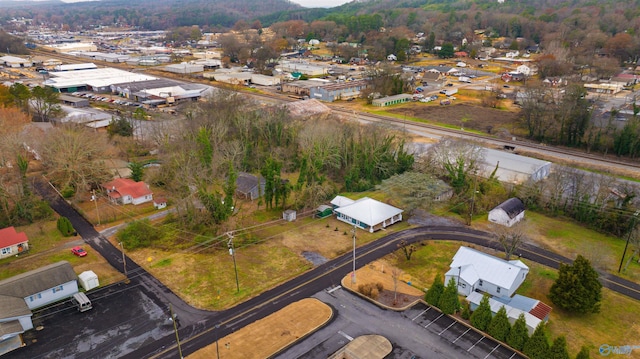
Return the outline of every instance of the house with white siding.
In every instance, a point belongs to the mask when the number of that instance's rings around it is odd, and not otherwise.
[[[454,256],[449,270],[445,275],[445,284],[449,282],[452,277],[456,281],[459,294],[466,296],[475,291],[483,292],[498,297],[511,297],[526,278],[529,268],[522,261],[518,260],[507,261],[467,247],[461,246]]]
[[[368,231],[372,233],[377,230],[385,228],[395,223],[402,221],[402,214],[403,210],[373,199],[366,197],[353,201],[345,197],[339,196],[330,202],[334,207],[334,212],[339,220],[349,224]]]
[[[0,282],[0,348],[5,352],[21,347],[24,343],[22,337],[22,333],[33,328],[31,310],[71,297],[78,292],[77,276],[69,263],[65,261],[62,261],[11,277]]]
[[[106,190],[108,198],[115,204],[132,204],[136,205],[153,201],[153,194],[148,185],[142,181],[136,182],[131,179],[125,178],[117,178],[112,181],[102,184],[102,187]]]
[[[29,248],[27,235],[23,232],[17,232],[14,227],[9,227],[0,229],[0,259],[20,254],[27,251]]]

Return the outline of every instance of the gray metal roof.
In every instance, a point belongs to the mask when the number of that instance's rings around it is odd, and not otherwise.
[[[511,219],[515,218],[518,214],[522,213],[525,209],[523,202],[519,199],[514,197],[505,201],[494,208],[495,209],[502,209],[509,217]]]
[[[507,261],[464,246],[461,246],[454,256],[450,268],[451,273],[457,275],[459,266],[461,268],[460,277],[468,283],[474,283],[479,279],[489,282],[504,288],[511,288],[523,268],[528,273],[528,267],[522,262],[518,260]]]
[[[28,307],[23,297],[19,298],[19,297],[6,296],[0,295],[0,318],[10,318],[28,315],[32,315],[31,311]]]
[[[65,261],[61,261],[56,263],[49,265],[24,273],[11,277],[0,282],[0,295],[5,296],[10,296],[19,298],[23,298],[71,281],[76,280],[77,276],[69,262]]]

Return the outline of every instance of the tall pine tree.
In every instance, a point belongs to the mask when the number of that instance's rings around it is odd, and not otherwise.
[[[524,313],[521,313],[517,320],[516,320],[505,342],[513,348],[522,351],[524,346],[529,338]]]
[[[476,328],[484,332],[488,327],[492,319],[492,314],[491,309],[489,303],[489,296],[485,294],[482,299],[478,307],[472,312],[470,319],[471,324]]]
[[[568,352],[566,340],[565,336],[558,336],[554,341],[552,345],[549,350],[547,358],[550,359],[570,359]]]
[[[460,308],[460,304],[457,289],[457,284],[456,280],[452,277],[445,288],[440,298],[438,307],[440,308],[443,313],[451,315],[457,312]]]
[[[503,305],[497,313],[493,318],[488,326],[487,333],[496,339],[503,342],[505,341],[511,329],[511,326],[508,319],[505,307]]]
[[[598,279],[599,275],[591,265],[587,259],[580,255],[578,256],[572,265],[560,264],[559,277],[552,286],[550,290],[549,297],[554,304],[567,311],[584,314],[587,313],[595,313],[599,312],[602,296],[601,291],[602,285]]]
[[[444,286],[443,281],[441,275],[436,275],[433,282],[431,287],[427,291],[425,297],[425,301],[429,304],[437,307],[441,296],[444,291]]]
[[[547,337],[544,330],[544,324],[542,321],[536,328],[533,334],[524,346],[523,349],[523,353],[527,355],[531,359],[548,359],[549,349],[549,345]]]

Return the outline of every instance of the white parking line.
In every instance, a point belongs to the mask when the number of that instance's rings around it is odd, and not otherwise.
[[[468,328],[468,329],[453,341],[452,343],[454,343],[458,340],[468,332],[472,329],[470,328]]]
[[[443,316],[445,314],[442,314],[436,318],[425,326],[425,328],[426,328],[434,322]]]
[[[342,330],[338,331],[338,335],[339,334],[343,336],[350,341],[353,341],[354,339],[354,338],[348,335],[342,331],[340,331]]]
[[[414,321],[419,317],[425,313],[432,308],[431,307],[427,308],[427,309],[423,311],[411,320]]]
[[[494,346],[494,349],[485,356],[484,359],[487,359],[499,346],[500,348],[500,344],[498,344],[498,346],[497,344],[495,348]]]
[[[481,341],[482,341],[483,338],[484,340],[484,336],[482,337],[467,350],[468,353],[471,349],[472,349]]]
[[[438,334],[439,336],[447,330],[457,322],[453,321],[448,327],[444,329]]]
[[[512,359],[516,354],[514,351],[513,355],[508,359]]]

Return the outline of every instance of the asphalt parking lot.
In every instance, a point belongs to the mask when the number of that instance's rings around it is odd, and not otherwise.
[[[133,280],[130,284],[119,283],[87,293],[94,309],[81,313],[67,300],[34,312],[33,320],[34,327],[43,326],[40,330],[27,331],[24,335],[25,347],[13,351],[4,355],[3,358],[78,358],[117,358],[136,349],[148,341],[154,341],[171,334],[173,329],[168,309]]]
[[[521,359],[526,358],[489,337],[483,335],[471,328],[434,309],[423,304],[419,304],[404,312],[404,314],[415,324],[434,335],[436,335],[448,341],[453,345],[465,351],[476,358]]]
[[[343,289],[339,289],[330,294],[325,291],[317,293],[314,297],[332,306],[335,312],[335,317],[333,321],[301,342],[275,357],[279,359],[297,358],[302,359],[312,359],[330,356],[359,335],[376,334],[386,337],[393,345],[393,351],[387,358],[402,359],[449,359],[472,358],[487,359],[491,358],[524,359],[524,357],[470,328],[423,304],[418,304],[402,312],[381,309],[373,304]]]

